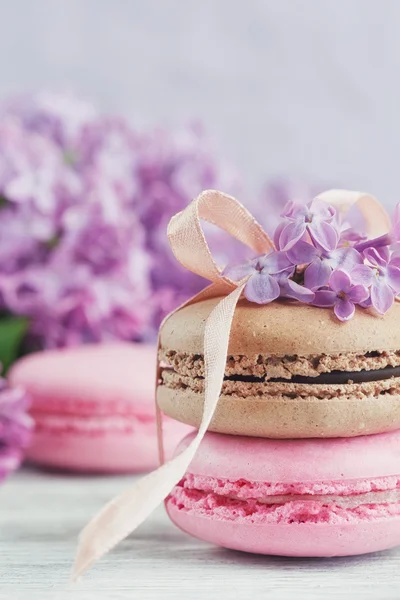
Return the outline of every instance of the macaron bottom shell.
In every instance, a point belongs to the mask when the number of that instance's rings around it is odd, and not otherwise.
[[[328,557],[358,555],[389,549],[400,544],[400,515],[369,519],[361,519],[357,522],[329,523],[262,523],[240,522],[231,515],[231,519],[218,516],[196,514],[196,512],[179,508],[171,496],[166,503],[167,511],[172,521],[183,531],[195,537],[228,549],[258,554],[298,557]]]
[[[254,553],[300,557],[327,557],[363,554],[388,549],[400,544],[400,431],[389,433],[352,438],[277,440],[226,435],[207,432],[185,474],[173,489],[166,501],[167,512],[174,523],[184,531],[198,538],[226,548]],[[181,452],[194,439],[191,433],[178,446],[176,453]]]

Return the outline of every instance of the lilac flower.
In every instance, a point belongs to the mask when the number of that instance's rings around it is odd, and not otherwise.
[[[351,247],[338,248],[334,247],[330,252],[318,246],[314,246],[304,241],[300,240],[287,252],[288,257],[294,265],[299,265],[308,264],[304,276],[304,284],[308,289],[315,290],[322,286],[327,285],[332,271],[336,269],[340,269],[349,272],[358,264],[363,262],[361,254]]]
[[[27,446],[30,440],[33,427],[33,422],[26,412],[30,401],[22,388],[9,388],[5,379],[0,378],[0,481],[4,480],[6,476],[17,468],[21,462],[23,457],[23,451]]]
[[[223,274],[227,277],[235,281],[240,281],[247,277],[249,277],[244,290],[245,297],[250,301],[260,304],[266,304],[278,298],[281,292],[279,283],[281,274],[285,271],[289,270],[293,273],[293,268],[285,253],[272,251],[270,254],[260,256],[248,263],[226,268]]]
[[[43,92],[36,95],[17,98],[0,106],[0,310],[28,317],[30,322],[29,341],[33,346],[46,348],[113,339],[136,340],[154,339],[160,322],[164,315],[204,286],[204,280],[180,267],[169,248],[166,233],[167,223],[173,214],[183,209],[203,188],[221,188],[233,192],[238,179],[212,152],[203,133],[197,125],[181,129],[173,134],[160,130],[146,133],[135,131],[123,119],[99,115],[91,104],[66,94]],[[212,250],[220,263],[237,258],[235,246],[214,228],[210,234]]]
[[[334,222],[334,218],[336,213],[334,208],[315,198],[313,201],[304,206],[297,203],[291,202],[286,206],[282,216],[286,218],[289,222],[283,225],[279,231],[279,241],[278,246],[280,250],[289,251],[307,232],[313,241],[325,250],[330,251],[336,248],[339,236]]]
[[[353,285],[351,277],[345,271],[339,270],[335,270],[331,275],[329,282],[330,289],[319,290],[315,294],[314,305],[320,307],[334,307],[334,312],[338,319],[342,321],[347,321],[353,317],[355,310],[355,305],[359,304],[367,299],[369,295],[367,288],[362,285]]]
[[[276,228],[281,222],[280,216],[286,205],[293,200],[303,205],[309,202],[324,190],[336,186],[318,184],[314,185],[309,181],[298,179],[281,177],[267,182],[261,193],[260,197],[249,207],[251,211],[257,218],[267,232],[272,236]]]
[[[371,288],[370,297],[370,303],[379,313],[384,314],[392,306],[395,297],[400,291],[400,258],[396,255],[390,256],[390,251],[386,246],[378,249],[370,248],[364,251],[364,256],[369,264],[358,265],[352,272],[352,277],[354,281],[363,285]]]

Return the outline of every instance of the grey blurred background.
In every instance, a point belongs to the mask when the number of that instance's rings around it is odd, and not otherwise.
[[[400,95],[399,73],[400,59],[400,2],[396,0],[235,0],[2,0],[0,4],[2,29],[0,40],[0,95],[46,87],[67,87],[90,97],[102,108],[127,115],[137,125],[161,123],[173,126],[199,116],[218,143],[220,149],[244,174],[250,190],[255,190],[269,177],[284,175],[337,184],[374,193],[389,206],[399,199],[400,119],[399,115]]]

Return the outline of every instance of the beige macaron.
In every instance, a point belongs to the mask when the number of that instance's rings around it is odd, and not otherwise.
[[[243,300],[238,304],[232,326],[222,392],[209,430],[227,434],[277,438],[344,437],[378,433],[400,428],[400,304],[396,303],[383,318],[369,310],[357,309],[354,318],[346,323],[339,322],[331,310],[281,300],[261,307]],[[166,414],[180,421],[198,427],[201,421],[204,398],[204,371],[203,338],[206,319],[220,299],[210,299],[181,309],[167,320],[161,331],[160,342],[161,379],[157,394],[158,405]]]

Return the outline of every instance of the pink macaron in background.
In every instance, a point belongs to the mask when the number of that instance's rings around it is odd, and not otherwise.
[[[23,357],[14,365],[9,374],[10,385],[25,388],[32,398],[31,414],[35,422],[35,431],[32,442],[26,454],[28,460],[45,466],[74,471],[106,473],[141,472],[155,468],[158,464],[155,406],[154,398],[155,392],[156,346],[121,342],[101,345],[88,345],[74,348],[42,352]],[[164,416],[163,427],[166,456],[170,456],[177,444],[191,428]]]
[[[356,555],[390,548],[400,544],[400,431],[353,438],[279,440],[233,436],[214,433],[207,433],[185,476],[172,492],[166,502],[167,510],[173,522],[183,530],[199,538],[227,548],[256,553],[304,557],[322,557]],[[180,445],[178,452],[194,437],[191,433]]]

